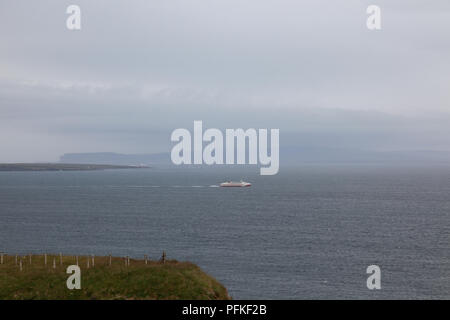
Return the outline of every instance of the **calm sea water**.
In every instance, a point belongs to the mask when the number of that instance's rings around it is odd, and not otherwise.
[[[0,172],[0,252],[16,253],[62,252],[66,254],[128,255],[141,258],[146,253],[156,260],[165,249],[168,258],[193,261],[225,285],[233,298],[240,299],[379,299],[450,298],[450,168],[396,168],[368,166],[305,166],[296,168],[283,168],[277,176],[259,176],[257,169],[169,169],[115,170],[88,172]],[[368,290],[366,286],[366,267],[373,264],[380,265],[382,290]],[[243,177],[253,183],[252,188],[218,188],[219,182]]]

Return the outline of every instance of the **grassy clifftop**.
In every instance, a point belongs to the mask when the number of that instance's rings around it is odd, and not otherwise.
[[[114,257],[110,261],[110,257],[95,257],[93,267],[91,257],[83,256],[78,257],[78,263],[81,269],[81,289],[69,290],[65,284],[70,274],[66,274],[67,266],[76,264],[76,256],[63,256],[61,262],[59,256],[47,255],[47,265],[43,255],[33,255],[30,262],[29,256],[18,257],[16,262],[16,256],[3,256],[3,264],[0,264],[0,300],[17,299],[172,299],[230,299],[226,289],[217,280],[206,274],[197,266],[188,262],[178,262],[174,260],[169,260],[164,263],[149,261],[130,259],[127,266],[127,259]],[[20,270],[20,261],[22,261],[22,270]]]

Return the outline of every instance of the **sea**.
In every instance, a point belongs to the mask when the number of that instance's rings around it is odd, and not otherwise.
[[[332,164],[328,165],[306,164],[282,168],[276,176],[261,176],[257,167],[160,168],[89,171],[19,172],[0,172],[0,251],[10,254],[59,253],[70,255],[109,255],[141,258],[145,255],[158,260],[164,250],[168,259],[193,262],[224,285],[233,299],[450,299],[450,166],[406,166]],[[379,266],[381,289],[367,289],[367,268],[372,265]],[[220,188],[220,182],[241,179],[251,182],[253,186],[246,188]]]

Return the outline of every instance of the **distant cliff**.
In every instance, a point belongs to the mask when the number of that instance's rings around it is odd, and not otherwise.
[[[126,165],[142,165],[165,164],[170,164],[170,153],[148,154],[123,154],[111,152],[104,152],[102,153],[69,153],[65,154],[60,157],[60,163],[94,164]]]
[[[442,164],[447,164],[450,160],[450,151],[444,151],[422,150],[398,151],[376,151],[337,147],[333,148],[306,146],[293,147],[293,146],[280,147],[280,163],[283,165],[296,165],[302,163],[362,163],[421,164],[425,163]],[[104,152],[102,153],[67,153],[60,157],[60,163],[124,165],[138,166],[143,165],[149,166],[156,165],[173,165],[170,158],[170,153],[144,154],[123,154],[111,152]],[[246,157],[248,160],[248,148],[246,151]]]

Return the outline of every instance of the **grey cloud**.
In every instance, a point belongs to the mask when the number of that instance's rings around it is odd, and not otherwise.
[[[158,152],[170,147],[167,136],[174,128],[191,125],[193,120],[204,120],[209,127],[279,127],[289,133],[285,143],[332,145],[378,149],[448,149],[450,97],[450,4],[447,0],[423,1],[419,0],[375,1],[382,9],[382,31],[372,33],[365,28],[365,9],[372,1],[223,0],[75,1],[82,8],[82,31],[72,32],[65,28],[65,8],[74,1],[41,1],[5,0],[0,3],[0,107],[1,161],[26,160],[30,154],[39,159],[55,159],[63,152],[103,151]]]

